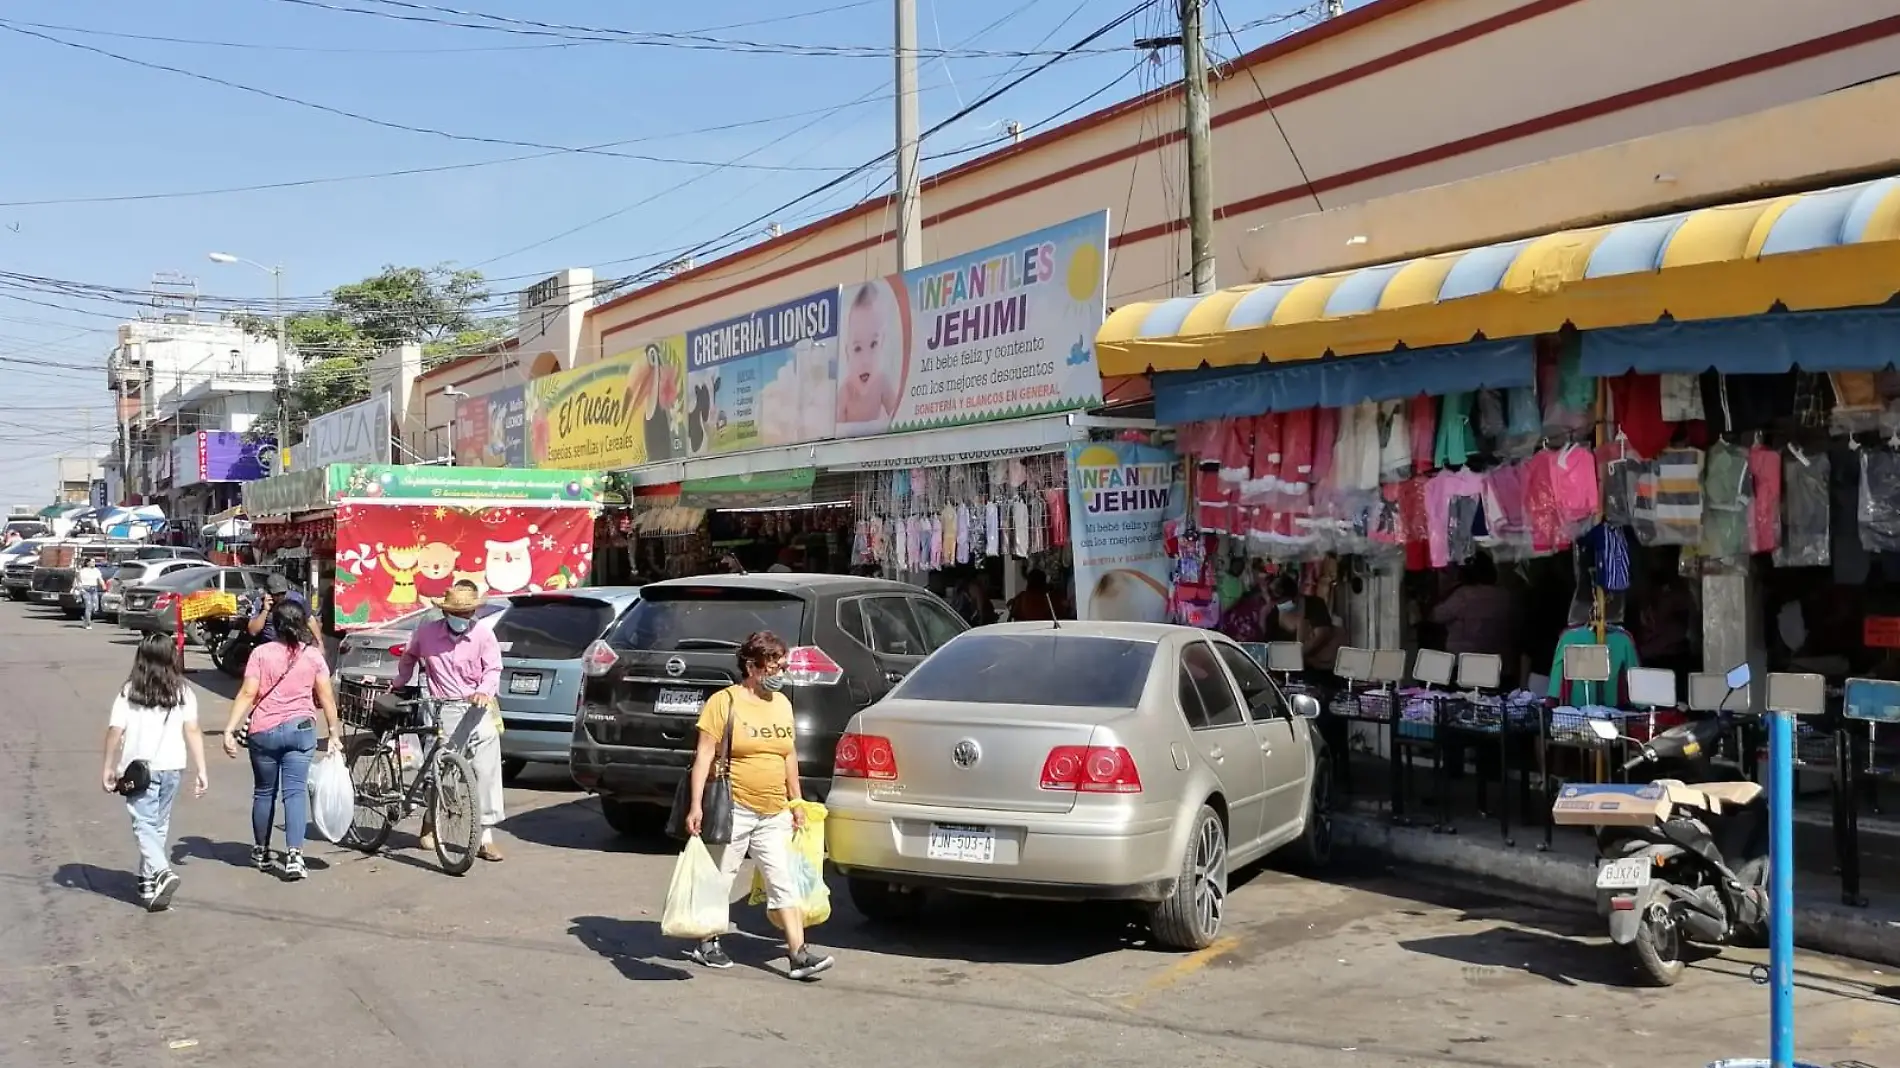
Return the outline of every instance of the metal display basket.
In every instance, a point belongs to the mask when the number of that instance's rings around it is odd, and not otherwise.
[[[1368,690],[1362,692],[1342,691],[1335,696],[1329,709],[1332,714],[1345,719],[1383,723],[1392,721],[1395,702],[1394,694],[1385,690]]]
[[[1437,740],[1440,726],[1447,726],[1453,722],[1466,700],[1461,694],[1434,692],[1401,695],[1399,720],[1397,724],[1397,734],[1400,740],[1428,742]]]
[[[1595,749],[1605,748],[1612,744],[1593,733],[1588,725],[1591,717],[1575,712],[1552,710],[1548,717],[1547,738],[1549,743]],[[1608,721],[1614,722],[1620,734],[1625,730],[1630,714],[1621,713]]]

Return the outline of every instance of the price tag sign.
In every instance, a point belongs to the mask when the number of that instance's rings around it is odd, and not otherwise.
[[[1863,643],[1867,648],[1900,649],[1900,617],[1892,616],[1876,616],[1870,615],[1864,618],[1863,629]]]

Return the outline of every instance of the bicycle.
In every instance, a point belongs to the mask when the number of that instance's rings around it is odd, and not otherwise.
[[[436,857],[446,874],[462,876],[474,865],[482,831],[476,776],[465,754],[480,714],[464,714],[454,736],[445,738],[441,728],[443,707],[462,703],[385,691],[371,699],[366,715],[357,707],[349,708],[343,718],[348,725],[365,728],[345,741],[345,757],[356,796],[351,828],[341,843],[372,855],[384,847],[396,823],[424,810],[427,824],[432,825]],[[408,736],[427,740],[426,749],[406,780],[401,741]]]

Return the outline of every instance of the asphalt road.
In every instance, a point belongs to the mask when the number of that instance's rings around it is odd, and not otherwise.
[[[209,796],[181,803],[174,822],[174,865],[185,880],[172,913],[150,916],[131,903],[134,853],[123,806],[95,785],[105,711],[130,659],[129,639],[107,628],[84,633],[42,609],[0,603],[0,1066],[200,1065],[239,1068],[322,1064],[824,1066],[839,1068],[1317,1066],[1693,1065],[1764,1053],[1766,1000],[1740,952],[1706,960],[1672,991],[1642,989],[1590,917],[1424,887],[1377,873],[1342,873],[1327,883],[1258,871],[1233,895],[1228,936],[1207,952],[1184,956],[1147,949],[1139,925],[1116,909],[967,903],[937,908],[923,926],[895,933],[866,925],[838,894],[835,918],[814,932],[839,965],[818,984],[789,982],[762,916],[740,913],[753,936],[732,941],[740,967],[722,974],[694,971],[656,931],[671,856],[611,840],[595,806],[545,774],[509,792],[508,859],[459,879],[442,876],[399,830],[392,854],[371,858],[316,844],[308,882],[288,885],[246,868],[249,768],[215,755]],[[1900,1068],[1900,978],[1846,961],[1804,955],[1800,962],[1799,1029],[1803,1059]],[[215,710],[231,689],[193,652]]]

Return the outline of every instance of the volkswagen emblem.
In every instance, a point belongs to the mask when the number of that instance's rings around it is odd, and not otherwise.
[[[678,677],[684,675],[686,668],[686,663],[682,658],[676,657],[671,657],[664,665],[666,673],[672,677]]]
[[[952,759],[958,767],[967,769],[975,766],[981,758],[981,749],[974,740],[965,739],[955,744],[952,753]]]

